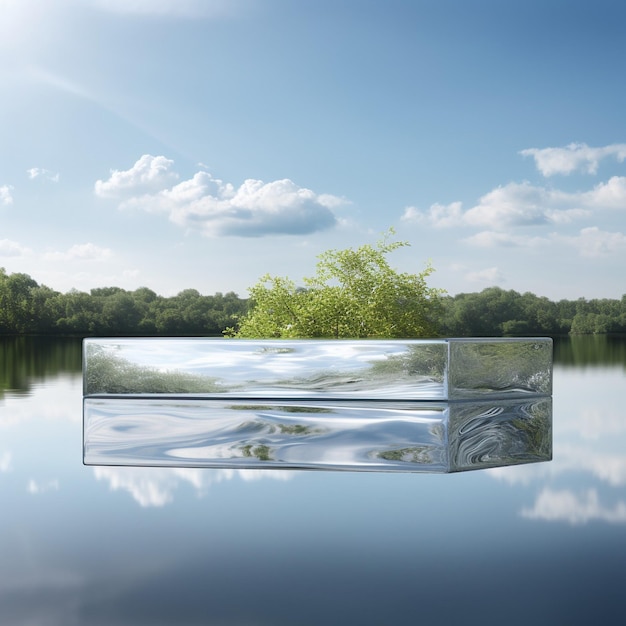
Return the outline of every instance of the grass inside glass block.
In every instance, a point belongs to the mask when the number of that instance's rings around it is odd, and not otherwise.
[[[336,341],[304,340],[257,341],[228,339],[167,339],[131,338],[127,339],[87,339],[84,344],[84,395],[226,395],[234,397],[320,397],[386,399],[462,399],[485,395],[514,397],[530,394],[550,395],[551,391],[552,369],[552,343],[550,339],[477,339]]]

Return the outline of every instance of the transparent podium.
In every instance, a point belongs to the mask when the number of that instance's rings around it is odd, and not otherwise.
[[[96,338],[83,340],[83,458],[85,465],[103,465],[425,472],[453,472],[550,460],[552,455],[552,340],[545,338],[499,338],[406,340],[255,340],[190,338]]]

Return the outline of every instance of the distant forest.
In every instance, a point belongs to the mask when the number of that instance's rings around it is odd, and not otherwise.
[[[38,283],[27,274],[19,273],[8,274],[0,267],[0,334],[60,334],[84,336],[145,335],[178,336],[220,336],[227,327],[237,327],[238,319],[248,311],[249,301],[233,292],[202,295],[195,289],[186,289],[171,297],[163,297],[145,286],[131,291],[116,287],[94,288],[87,292],[73,290],[61,293]],[[513,290],[491,287],[479,292],[443,297],[433,314],[440,336],[556,336],[570,334],[611,334],[626,333],[626,294],[620,299],[585,299],[552,301],[528,292],[521,294]]]

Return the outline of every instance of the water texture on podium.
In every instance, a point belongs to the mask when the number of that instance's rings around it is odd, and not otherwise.
[[[550,460],[552,452],[552,341],[544,338],[396,340],[247,340],[188,338],[113,338],[84,340],[83,454],[86,465],[122,465],[447,472]]]

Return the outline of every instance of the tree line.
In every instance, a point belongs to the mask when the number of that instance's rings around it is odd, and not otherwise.
[[[171,297],[163,297],[145,286],[131,291],[116,287],[93,288],[88,292],[72,290],[64,294],[39,284],[27,274],[21,273],[7,274],[4,268],[0,268],[0,334],[64,334],[86,336],[129,335],[191,335],[210,336],[221,335],[225,328],[235,325],[239,317],[247,312],[249,300],[240,298],[235,292],[202,295],[195,289],[186,289]]]
[[[8,274],[0,267],[0,334],[66,334],[84,336],[147,335],[174,336],[183,335],[218,336],[224,333],[241,336],[296,336],[305,332],[297,324],[305,325],[309,336],[526,336],[535,335],[546,336],[626,333],[626,294],[620,299],[585,299],[553,301],[545,297],[492,287],[476,292],[445,296],[425,287],[424,280],[431,268],[418,275],[394,275],[381,257],[393,248],[377,250],[367,246],[365,252],[373,256],[375,272],[366,276],[369,281],[363,282],[364,270],[357,261],[364,256],[334,252],[325,258],[326,265],[334,261],[338,276],[342,261],[358,271],[351,288],[341,291],[340,284],[322,285],[311,281],[307,287],[299,288],[284,279],[265,277],[251,290],[252,298],[241,298],[233,292],[202,295],[195,289],[186,289],[171,297],[165,297],[144,286],[131,291],[116,287],[93,288],[88,292],[72,290],[64,294],[39,284],[26,273]],[[317,331],[311,326],[318,319],[323,331]],[[400,322],[395,330],[390,327],[390,320]],[[389,317],[382,314],[385,307],[389,307]],[[341,308],[344,296],[347,308]],[[336,332],[341,323],[342,334]]]
[[[619,334],[626,333],[626,294],[619,299],[589,299],[581,298],[574,300],[563,299],[556,301],[527,292],[522,294],[513,290],[505,290],[498,287],[489,287],[477,293],[463,293],[443,298],[441,304],[442,313],[440,331],[444,336],[557,336],[564,335]]]

